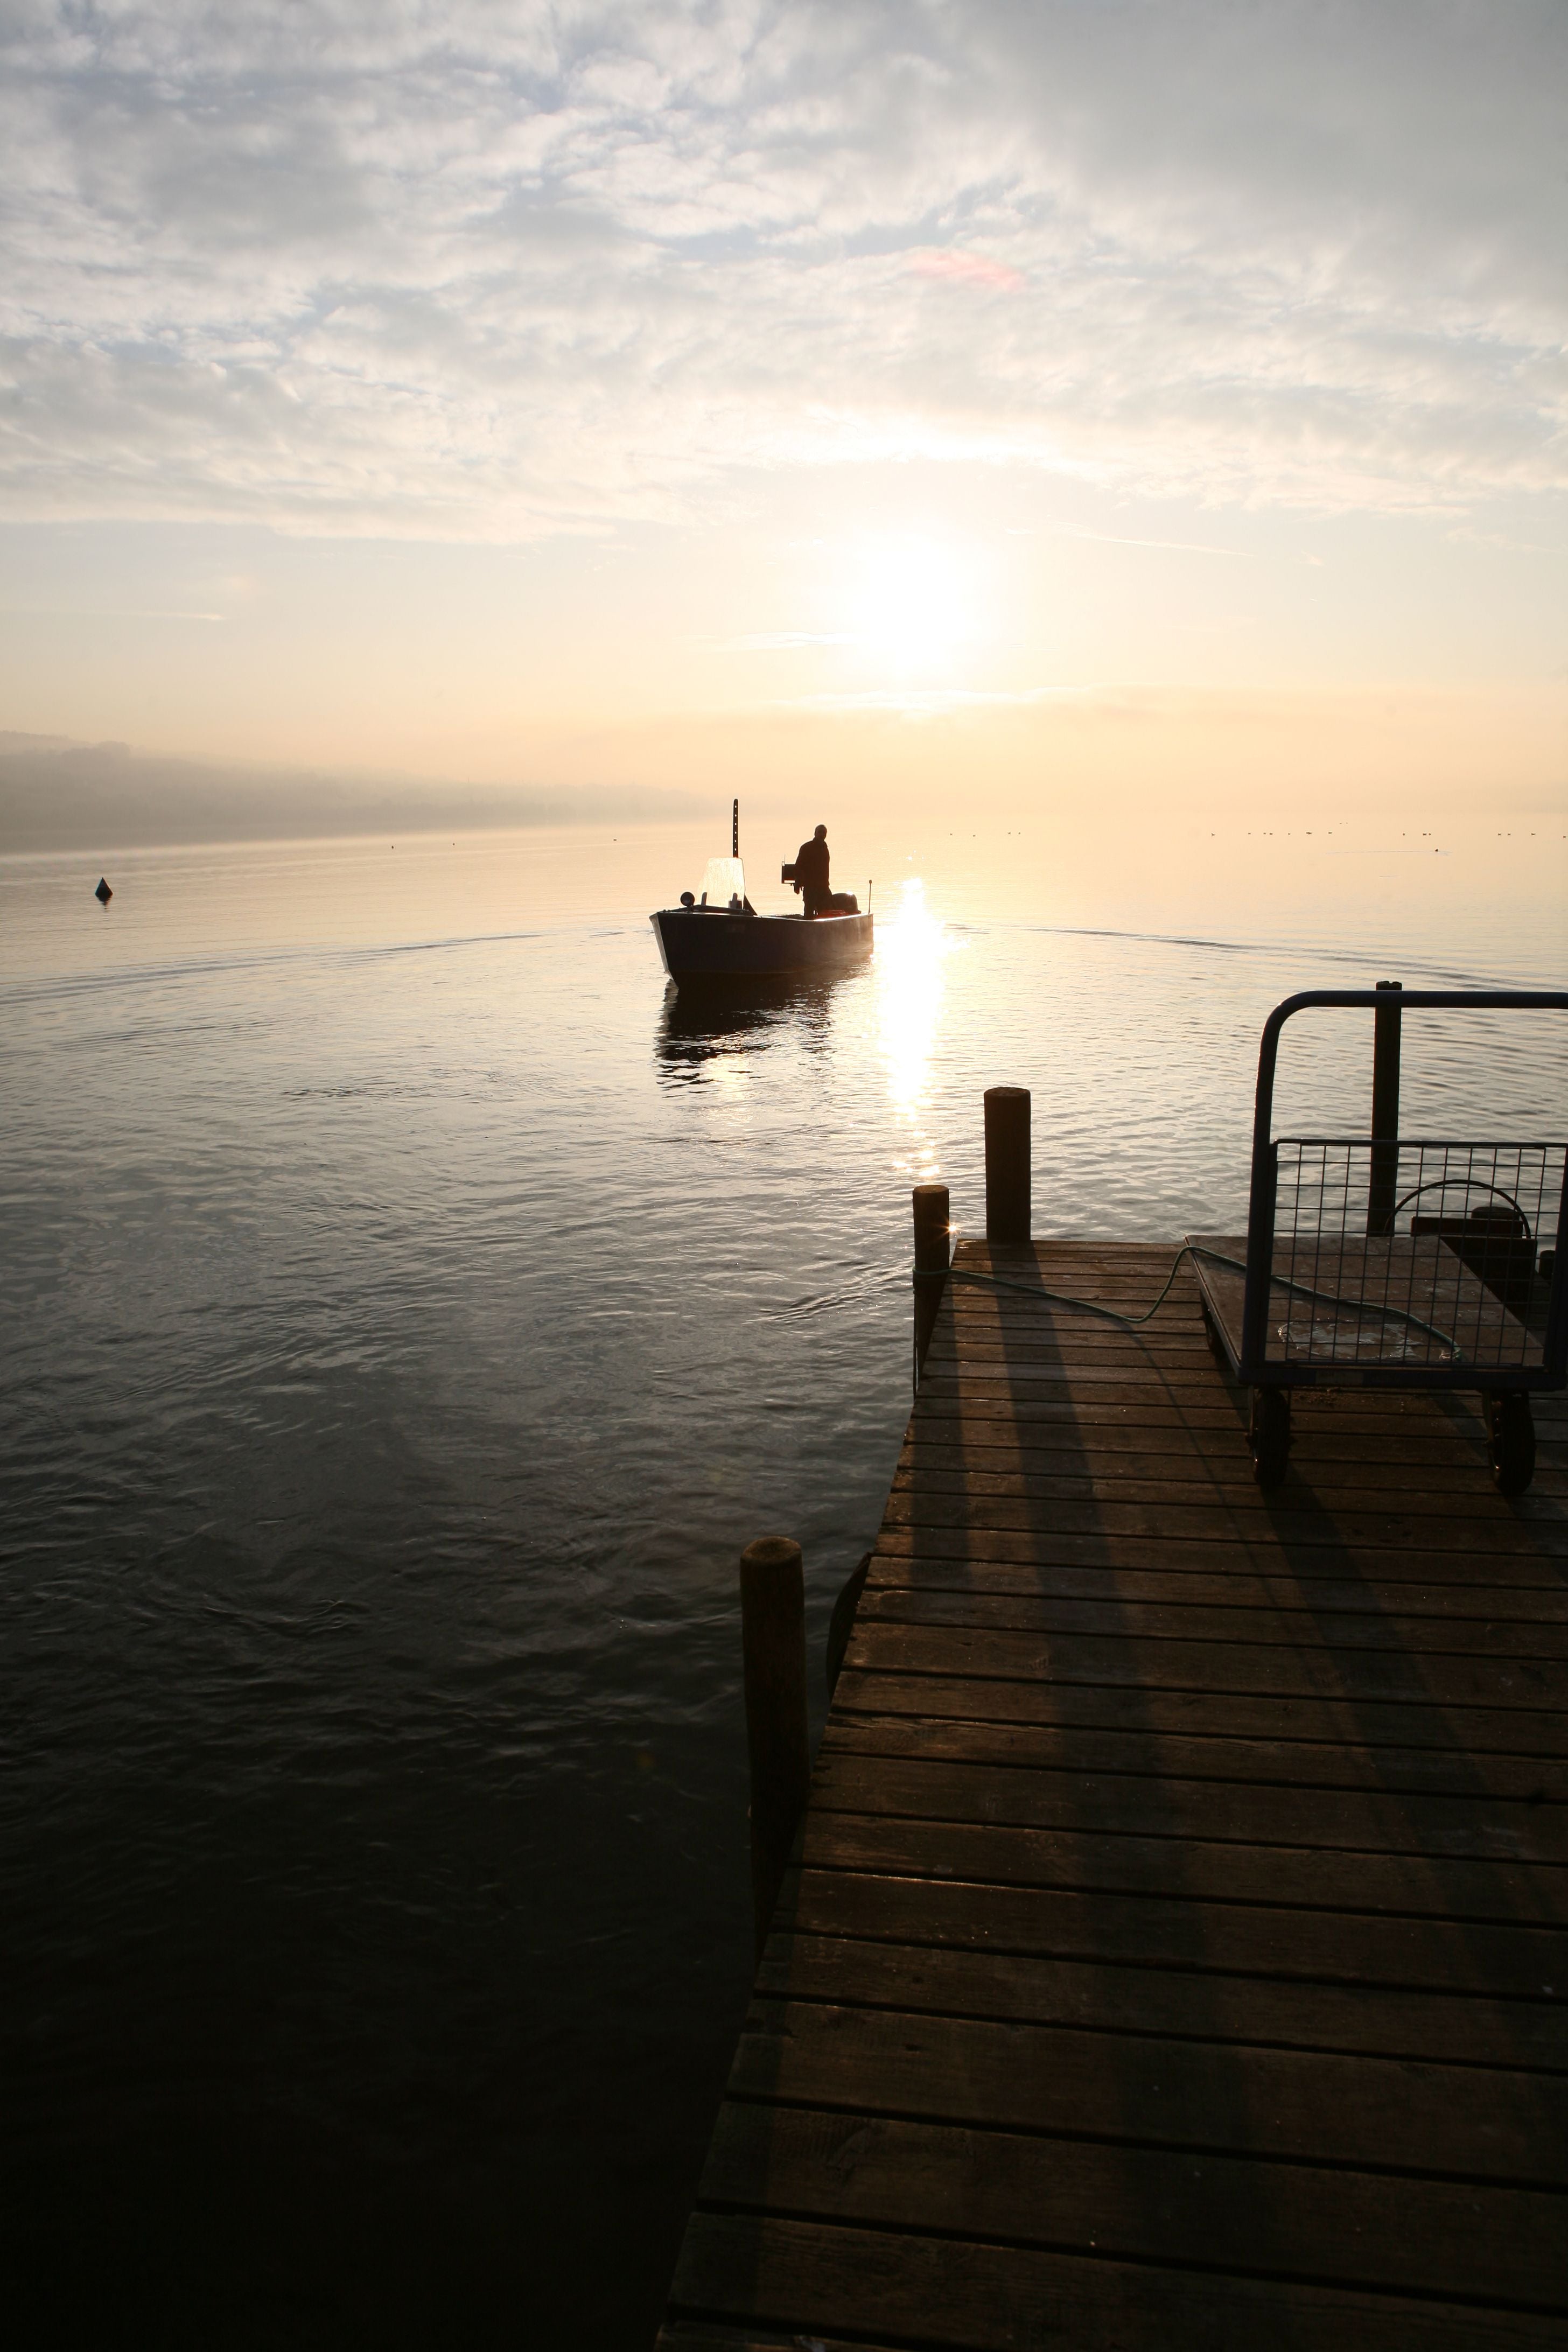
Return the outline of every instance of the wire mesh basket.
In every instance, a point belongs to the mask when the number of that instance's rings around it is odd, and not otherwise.
[[[1212,1334],[1237,1378],[1252,1389],[1252,1449],[1259,1480],[1271,1485],[1283,1475],[1289,1440],[1289,1390],[1305,1386],[1479,1390],[1485,1399],[1496,1483],[1513,1493],[1528,1484],[1535,1457],[1529,1391],[1563,1386],[1568,1351],[1568,1300],[1556,1242],[1568,1208],[1568,1147],[1561,1140],[1507,1142],[1401,1138],[1397,1132],[1399,1025],[1404,1013],[1423,1008],[1568,1011],[1568,994],[1513,992],[1404,992],[1384,986],[1375,991],[1310,992],[1289,999],[1268,1017],[1260,1049],[1247,1237],[1189,1236]],[[1371,1135],[1273,1138],[1270,1129],[1279,1035],[1286,1019],[1310,1006],[1371,1008],[1376,1021]]]
[[[1271,1299],[1265,1334],[1266,1360],[1283,1367],[1341,1370],[1351,1364],[1417,1368],[1473,1387],[1484,1370],[1542,1370],[1544,1333],[1528,1321],[1537,1275],[1537,1236],[1544,1228],[1555,1236],[1568,1153],[1562,1143],[1480,1144],[1422,1139],[1376,1145],[1364,1139],[1284,1138],[1278,1141]],[[1394,1197],[1384,1233],[1376,1233],[1376,1199],[1391,1183]],[[1409,1208],[1407,1231],[1397,1230],[1394,1221]]]

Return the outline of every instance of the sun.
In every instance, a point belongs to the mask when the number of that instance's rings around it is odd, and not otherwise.
[[[903,675],[938,670],[960,653],[977,633],[976,595],[969,570],[952,550],[933,540],[911,537],[876,541],[861,549],[853,576],[850,615],[857,643]]]

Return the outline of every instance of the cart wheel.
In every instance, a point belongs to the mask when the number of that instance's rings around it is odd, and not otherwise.
[[[1490,1441],[1490,1458],[1494,1486],[1504,1495],[1521,1494],[1528,1488],[1533,1476],[1536,1455],[1535,1432],[1529,1396],[1521,1391],[1488,1395],[1485,1405]]]
[[[1254,1388],[1251,1392],[1249,1439],[1257,1482],[1267,1488],[1279,1486],[1285,1477],[1290,1441],[1290,1410],[1288,1391],[1273,1388]]]
[[[1229,1369],[1228,1360],[1215,1318],[1205,1302],[1202,1309],[1205,1338],[1211,1351],[1223,1370],[1228,1374]]]

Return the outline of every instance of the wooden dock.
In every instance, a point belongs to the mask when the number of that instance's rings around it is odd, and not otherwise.
[[[1537,1483],[1513,1502],[1494,1493],[1473,1398],[1301,1393],[1288,1478],[1268,1494],[1252,1478],[1241,1399],[1209,1352],[1190,1266],[1144,1334],[962,1283],[948,1286],[813,1780],[798,1866],[786,1880],[675,2279],[662,2352],[782,2346],[1136,2352],[1518,2352],[1568,2344],[1568,1428],[1560,1397],[1540,1399]],[[1156,1294],[1176,1246],[962,1244],[957,1260],[1138,1311]]]

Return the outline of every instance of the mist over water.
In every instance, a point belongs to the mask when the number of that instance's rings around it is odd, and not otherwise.
[[[908,1186],[940,1175],[962,1226],[982,1222],[980,1092],[1001,1080],[1034,1089],[1036,1231],[1163,1238],[1242,1226],[1258,1029],[1279,998],[1310,985],[1563,983],[1561,841],[1528,819],[1454,835],[1078,835],[935,824],[834,839],[839,887],[874,877],[879,954],[861,972],[717,1009],[668,992],[647,922],[725,842],[678,827],[123,855],[103,910],[81,858],[0,861],[7,1118],[0,1276],[12,1314],[0,1391],[5,1469],[4,1884],[6,2298],[26,2339],[193,2346],[632,2345],[652,2335],[750,1984],[750,1927],[734,1555],[759,1532],[793,1532],[805,1545],[814,1687],[833,1597],[876,1529],[909,1407]],[[1411,1016],[1404,1053],[1405,1131],[1483,1138],[1562,1133],[1568,1102],[1562,1022]],[[1359,1016],[1294,1023],[1281,1060],[1280,1130],[1365,1131],[1371,1040]],[[753,899],[782,908],[776,869],[816,810],[785,837],[747,843]]]

